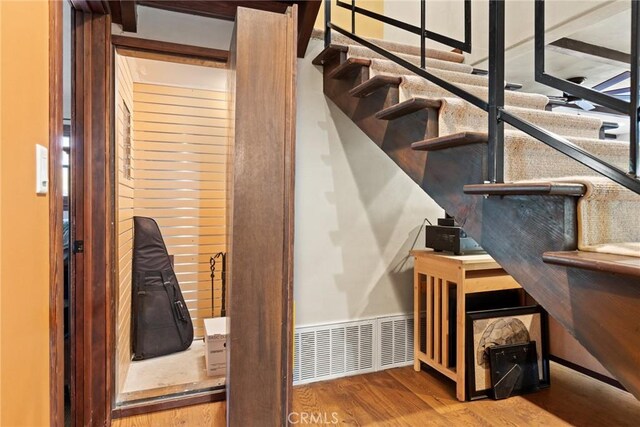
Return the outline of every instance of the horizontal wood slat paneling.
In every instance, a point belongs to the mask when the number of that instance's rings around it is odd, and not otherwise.
[[[195,337],[202,337],[202,318],[219,315],[221,301],[220,264],[212,297],[209,259],[214,253],[226,250],[226,177],[228,158],[229,113],[226,94],[222,92],[134,83],[135,191],[134,205],[136,215],[152,217],[158,222],[169,253],[174,256],[174,269],[194,321]]]
[[[175,106],[179,106],[215,109],[223,110],[227,110],[227,101],[222,100],[194,98],[178,96],[160,95],[140,92],[136,92],[136,102],[141,102],[162,105]]]
[[[224,154],[227,150],[225,145],[197,144],[170,142],[159,142],[136,140],[136,146],[137,150],[146,151],[169,152],[185,152],[197,154]]]
[[[220,136],[211,136],[201,135],[185,134],[183,135],[172,133],[149,131],[141,131],[134,129],[134,140],[137,141],[162,142],[187,143],[192,144],[215,145],[219,145],[228,146],[228,140],[224,135]]]
[[[185,115],[178,115],[167,113],[154,113],[138,111],[135,111],[137,121],[148,123],[156,123],[173,124],[218,127],[228,127],[228,118],[212,118],[209,116],[204,117]]]
[[[115,105],[116,168],[117,174],[116,199],[116,227],[117,245],[116,254],[118,277],[116,293],[118,297],[116,308],[116,393],[121,392],[128,371],[131,359],[130,329],[131,325],[131,302],[132,280],[131,272],[133,240],[134,188],[134,170],[131,171],[131,179],[125,176],[123,162],[125,155],[126,126],[125,117],[126,107],[132,116],[134,110],[133,93],[133,79],[126,58],[116,54],[115,59],[116,88]],[[133,126],[133,122],[128,125]]]
[[[179,116],[205,117],[207,118],[212,116],[210,115],[216,115],[222,118],[228,118],[230,115],[229,110],[218,108],[192,107],[145,102],[138,102],[136,105],[136,112],[160,113],[163,114],[173,114]]]
[[[193,98],[212,99],[223,100],[226,104],[227,96],[226,92],[220,91],[207,90],[172,86],[168,86],[140,83],[135,83],[135,90],[137,94],[146,93],[160,95],[169,95]]]

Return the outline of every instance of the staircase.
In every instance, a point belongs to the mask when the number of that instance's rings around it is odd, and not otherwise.
[[[334,34],[332,42],[312,63],[323,67],[324,93],[436,202],[457,220],[469,234],[636,397],[640,398],[640,200],[640,195],[613,182],[522,132],[505,126],[504,183],[486,185],[488,154],[487,113],[348,38]],[[508,112],[566,138],[574,144],[623,169],[627,168],[629,143],[600,139],[603,123],[597,119],[545,111],[549,100],[546,96],[506,90],[505,105]],[[488,96],[488,76],[475,75],[462,54],[427,49],[426,69],[438,78],[456,85],[486,101]],[[419,48],[377,40],[371,42],[420,67]]]

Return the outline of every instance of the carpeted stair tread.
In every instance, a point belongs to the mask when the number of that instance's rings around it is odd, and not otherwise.
[[[547,130],[564,136],[599,139],[602,125],[602,120],[592,117],[553,112],[540,109],[509,106],[505,110],[515,115]],[[487,131],[488,125],[488,116],[486,112],[458,98],[443,98],[439,118],[439,127],[441,134],[453,133],[463,131]],[[505,124],[505,130],[515,130],[511,125]]]
[[[415,46],[391,41],[372,38],[367,38],[367,40],[377,46],[394,53],[419,57],[421,56],[421,50],[420,46]],[[464,60],[464,55],[460,53],[428,48],[424,50],[427,58],[456,63],[462,63]],[[365,48],[368,49],[349,38],[337,32],[332,32],[332,42],[334,43]]]
[[[577,207],[578,225],[578,249],[583,251],[596,252],[604,251],[611,254],[640,257],[640,229],[638,222],[637,214],[640,210],[640,195],[600,175],[590,175],[586,176],[573,175],[548,178],[538,178],[528,181],[504,179],[514,186],[523,186],[546,181],[558,185],[577,184],[585,187],[584,193],[578,200]],[[556,163],[555,159],[547,159],[551,163]]]
[[[401,100],[413,97],[452,98],[461,99],[437,85],[419,76],[404,75],[400,86],[401,90]],[[505,91],[505,105],[510,106],[521,107],[533,109],[544,110],[548,102],[548,98],[544,95],[509,91]],[[463,84],[455,84],[460,88],[485,101],[488,99],[488,87]]]
[[[618,255],[607,253],[598,253],[598,251],[589,252],[587,251],[552,251],[543,253],[543,260],[547,263],[582,269],[634,276],[640,278],[640,258],[633,256]],[[634,247],[636,252],[640,252],[640,243],[633,243]],[[626,245],[622,244],[616,246],[624,248]],[[604,250],[610,250],[609,248]]]
[[[459,83],[487,87],[488,85],[488,78],[485,76],[456,71],[454,71],[432,67],[427,69],[428,72],[442,79],[451,83]],[[394,62],[386,59],[368,58],[371,62],[370,69],[372,75],[383,74],[399,76],[408,75],[407,70]],[[358,57],[350,55],[349,58],[356,58]]]
[[[542,178],[556,180],[561,177],[574,176],[600,177],[598,173],[570,158],[532,137],[522,132],[513,130],[505,130],[504,145],[505,149],[504,164],[504,177],[506,182],[533,181],[538,181]],[[626,168],[628,160],[628,143],[621,141],[596,139],[592,138],[569,137],[568,140],[575,145],[600,157],[607,162],[622,169]],[[468,131],[463,131],[412,143],[413,150],[430,151],[456,147],[469,144],[486,143],[488,138],[486,132]]]
[[[471,74],[473,67],[467,64],[448,61],[440,59],[427,57],[425,61],[427,69],[434,68]],[[348,46],[347,57],[355,56],[354,57],[374,59],[389,59],[365,47],[352,44]],[[421,60],[419,56],[405,54],[392,52],[401,58],[419,67],[421,64]],[[406,72],[409,73],[408,69]]]

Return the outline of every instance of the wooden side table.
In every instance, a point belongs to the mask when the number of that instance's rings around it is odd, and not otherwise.
[[[456,382],[456,398],[463,402],[466,396],[465,377],[465,323],[466,317],[465,296],[469,294],[510,289],[520,289],[520,285],[509,275],[487,254],[458,256],[430,250],[415,250],[410,253],[415,258],[414,269],[414,370],[420,371],[421,361]],[[455,365],[450,362],[449,348],[450,344],[449,330],[450,322],[456,322],[456,356]],[[453,291],[456,296],[456,313],[449,313],[449,296]]]

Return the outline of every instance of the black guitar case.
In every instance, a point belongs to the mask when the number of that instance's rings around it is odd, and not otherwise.
[[[151,218],[134,216],[134,221],[132,309],[132,351],[134,360],[148,359],[185,350],[189,348],[193,340],[193,324],[177,281],[167,249],[156,221]]]

